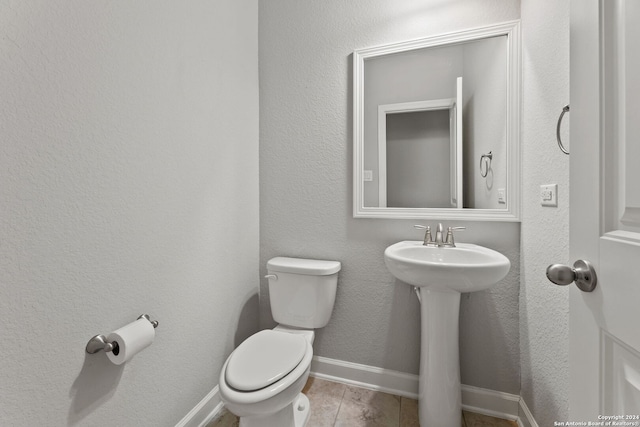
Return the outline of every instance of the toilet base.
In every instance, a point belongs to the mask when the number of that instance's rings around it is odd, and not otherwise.
[[[310,415],[310,403],[308,398],[303,393],[299,393],[292,403],[275,413],[267,416],[255,417],[240,417],[239,423],[239,427],[303,427],[306,425]]]

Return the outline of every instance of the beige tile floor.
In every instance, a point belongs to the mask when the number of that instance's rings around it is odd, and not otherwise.
[[[311,414],[307,427],[419,427],[417,401],[412,399],[337,383],[310,377],[303,391],[311,401]],[[462,427],[518,427],[516,422],[463,411]],[[207,427],[238,427],[238,418],[224,409]]]

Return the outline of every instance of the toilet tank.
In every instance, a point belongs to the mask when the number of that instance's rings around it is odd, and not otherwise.
[[[334,261],[281,257],[275,257],[268,261],[267,265],[269,285],[269,293],[272,316],[276,322],[285,325],[302,328],[320,328],[326,326],[331,316],[335,300],[338,273],[341,268],[340,262]]]

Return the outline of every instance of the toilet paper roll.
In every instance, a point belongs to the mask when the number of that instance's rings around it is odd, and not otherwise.
[[[112,363],[119,365],[129,361],[133,356],[149,346],[153,342],[155,335],[155,330],[152,324],[146,318],[141,318],[111,333],[107,337],[107,342],[113,343],[115,347],[113,351],[106,353]]]

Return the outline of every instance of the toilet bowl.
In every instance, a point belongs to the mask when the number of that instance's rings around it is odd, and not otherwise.
[[[232,353],[223,366],[220,377],[220,394],[228,410],[240,417],[240,426],[245,427],[303,427],[309,418],[309,401],[301,392],[309,376],[313,352],[311,341],[302,334],[287,332],[280,327],[273,330],[261,331],[247,339]]]
[[[274,319],[281,323],[272,330],[263,330],[249,337],[235,349],[227,359],[220,373],[219,385],[221,399],[229,411],[240,417],[240,427],[302,427],[307,423],[310,412],[309,399],[301,392],[308,378],[313,354],[314,329],[326,326],[334,305],[338,272],[341,267],[340,262],[280,257],[276,257],[267,262],[271,308]]]

